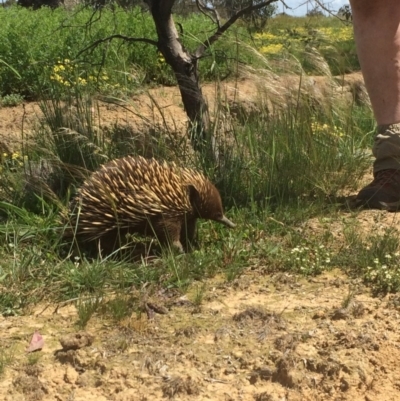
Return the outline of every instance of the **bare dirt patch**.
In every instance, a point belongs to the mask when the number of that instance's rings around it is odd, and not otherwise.
[[[74,324],[78,320],[74,307],[49,308],[36,307],[27,316],[0,318],[3,345],[13,351],[13,361],[0,383],[0,400],[155,400],[159,399],[198,400],[398,400],[400,388],[399,311],[394,295],[380,299],[371,297],[367,288],[338,271],[307,279],[288,274],[271,276],[249,271],[229,286],[217,278],[208,283],[208,293],[200,309],[188,302],[169,302],[168,313],[155,315],[152,319],[134,314],[120,323],[113,323],[95,317],[89,323],[85,332],[79,332]],[[24,352],[30,335],[38,329],[45,339],[45,345],[34,360]],[[350,288],[357,288],[357,292],[348,306],[343,308],[343,300]],[[76,343],[80,346],[63,348],[67,344]],[[158,300],[161,304],[165,298],[161,296]]]

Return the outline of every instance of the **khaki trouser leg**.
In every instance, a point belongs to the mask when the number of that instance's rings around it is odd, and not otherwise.
[[[374,174],[379,171],[389,169],[393,169],[400,170],[400,123],[397,124],[383,125],[378,126],[377,134],[374,140],[373,153],[376,159],[374,163],[374,169],[373,167]]]

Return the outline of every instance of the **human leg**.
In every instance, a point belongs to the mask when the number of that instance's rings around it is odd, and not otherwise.
[[[359,203],[378,208],[390,208],[389,204],[395,208],[397,201],[400,205],[400,0],[350,0],[353,16],[356,45],[364,79],[378,126],[373,149],[373,153],[376,159],[374,165],[374,181],[359,192],[357,198]]]

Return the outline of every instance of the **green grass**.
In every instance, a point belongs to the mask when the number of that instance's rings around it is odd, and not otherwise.
[[[23,313],[28,306],[40,302],[75,302],[78,309],[78,327],[85,327],[95,313],[103,313],[124,317],[127,303],[134,307],[126,292],[129,288],[140,288],[150,282],[155,289],[160,286],[186,293],[194,281],[200,283],[219,274],[228,282],[236,281],[247,269],[260,269],[264,272],[287,271],[298,274],[314,275],[338,266],[339,256],[328,228],[321,234],[305,237],[296,231],[307,219],[338,215],[338,198],[344,190],[354,190],[360,178],[370,166],[369,150],[371,138],[367,133],[373,130],[373,119],[368,105],[344,105],[341,100],[329,97],[317,104],[305,87],[290,89],[278,88],[282,98],[275,99],[276,103],[286,101],[285,106],[272,110],[260,105],[257,113],[230,114],[229,108],[220,108],[215,121],[231,121],[231,131],[216,130],[223,162],[217,167],[184,151],[187,142],[154,125],[143,137],[146,142],[147,135],[171,139],[152,142],[151,155],[204,169],[220,190],[229,217],[238,224],[236,230],[229,230],[213,222],[199,223],[199,249],[180,256],[166,249],[155,259],[142,258],[138,262],[110,257],[90,260],[83,253],[78,257],[70,257],[70,248],[62,243],[63,222],[61,215],[75,189],[90,172],[106,161],[126,154],[126,146],[120,146],[122,138],[131,146],[130,132],[122,133],[120,126],[98,129],[92,109],[97,107],[95,100],[76,86],[41,103],[43,117],[21,150],[3,158],[0,188],[3,200],[0,206],[3,218],[0,224],[0,256],[3,261],[0,267],[0,313],[7,315]],[[51,164],[46,174],[41,176],[35,169],[44,160],[50,160]],[[148,149],[139,144],[128,153],[147,155]],[[34,186],[22,185],[28,174],[28,179],[41,177]],[[357,272],[367,277],[367,261],[360,256],[365,267]],[[115,294],[105,303],[96,300]],[[394,284],[386,288],[380,280],[379,288],[395,289]],[[202,296],[200,291],[196,302],[200,304]],[[347,262],[341,267],[348,269]]]
[[[81,32],[86,13],[66,16],[64,10],[40,10],[36,13],[11,7],[7,13],[0,9],[0,22],[7,15],[20,16],[0,26],[7,38],[0,46],[9,46],[7,64],[2,65],[0,75],[15,74],[2,91],[16,93],[25,87],[33,97],[45,93],[47,98],[40,103],[43,116],[28,138],[24,136],[22,149],[0,155],[0,313],[4,315],[24,314],[34,304],[45,301],[75,303],[78,311],[77,327],[84,328],[95,314],[103,314],[122,320],[142,308],[142,296],[132,298],[131,291],[143,291],[147,297],[161,287],[185,294],[195,282],[194,307],[200,309],[209,279],[218,276],[227,283],[235,283],[249,268],[264,274],[283,272],[311,276],[336,268],[362,278],[378,292],[397,291],[400,286],[397,270],[399,245],[394,232],[364,235],[351,225],[343,228],[343,238],[339,245],[330,227],[341,220],[343,194],[354,193],[366,171],[371,167],[370,150],[374,121],[369,105],[349,102],[335,96],[316,98],[305,84],[307,73],[319,71],[335,91],[341,85],[331,76],[334,68],[324,47],[326,43],[312,30],[317,28],[342,29],[331,19],[274,19],[259,39],[239,23],[226,42],[220,42],[229,57],[232,41],[243,43],[238,63],[237,55],[230,67],[221,60],[214,76],[209,63],[223,54],[216,51],[202,63],[202,73],[208,80],[221,75],[224,69],[240,65],[241,74],[254,74],[271,89],[268,102],[262,99],[252,109],[232,109],[221,101],[227,94],[217,93],[214,127],[221,154],[219,166],[212,165],[205,157],[187,151],[187,137],[156,124],[138,133],[131,127],[116,125],[102,127],[92,110],[100,110],[96,94],[118,84],[125,95],[139,82],[128,81],[125,74],[146,52],[148,66],[133,67],[142,74],[154,74],[160,83],[165,79],[162,62],[148,50],[113,43],[108,49],[101,79],[91,86],[89,76],[99,72],[99,61],[104,54],[99,48],[85,62],[73,59],[73,54],[98,37],[111,33],[115,27],[110,11],[105,9],[102,22],[86,36]],[[163,158],[204,170],[220,190],[228,217],[238,225],[232,231],[211,222],[199,222],[199,247],[190,253],[179,255],[166,248],[153,259],[144,255],[138,260],[110,257],[89,259],[84,252],[74,257],[69,246],[61,240],[64,227],[62,215],[75,191],[88,174],[106,161],[128,154],[135,154]],[[256,41],[274,41],[282,29],[294,37],[293,42],[278,59],[259,50],[264,44]],[[131,35],[153,35],[146,15],[141,15],[141,25],[132,23],[138,15],[117,12],[115,17],[122,28],[132,27]],[[208,28],[203,17],[195,16],[184,20],[185,41],[192,47],[197,38],[188,34],[205,35]],[[303,77],[297,86],[271,86],[284,65],[284,72]],[[45,18],[36,39],[42,48],[29,45],[29,36],[19,38],[27,28],[37,25],[39,16]],[[59,30],[54,44],[44,46],[51,30],[57,30],[61,22],[77,23],[71,28]],[[42,70],[34,78],[30,71],[17,74],[8,65],[19,71],[29,59]],[[345,68],[354,68],[345,59],[353,55],[343,47]],[[319,226],[317,231],[303,229],[310,220]],[[313,35],[315,43],[303,42],[304,35]],[[346,221],[354,221],[355,216],[347,214]],[[112,74],[118,69],[124,74]]]
[[[145,43],[125,43],[117,39],[86,52],[79,53],[96,41],[116,33],[132,37],[156,39],[154,24],[149,14],[137,8],[126,10],[115,7],[94,12],[90,9],[68,11],[61,7],[57,9],[43,8],[34,11],[16,6],[0,9],[0,96],[24,96],[27,100],[53,97],[54,91],[63,92],[76,85],[88,92],[125,97],[149,84],[176,84],[175,78],[171,70],[154,47]],[[286,58],[297,58],[306,72],[311,74],[319,72],[310,60],[310,54],[316,50],[324,56],[333,74],[340,74],[358,69],[354,41],[345,25],[335,18],[298,18],[276,17],[269,22],[262,32],[254,32],[242,21],[232,27],[205,55],[199,62],[200,77],[204,81],[235,76],[242,65],[260,66],[260,61],[248,47],[254,47],[258,50],[276,45],[283,49],[278,53],[265,52],[275,69]],[[210,19],[202,14],[192,14],[187,17],[175,16],[182,29],[181,39],[188,50],[193,51],[216,30]]]
[[[329,18],[323,17],[311,17],[295,18],[287,16],[278,16],[270,21],[266,29],[261,33],[254,33],[254,39],[258,49],[264,49],[266,54],[273,53],[277,44],[282,45],[283,50],[299,60],[303,68],[307,73],[314,74],[318,71],[310,58],[310,56],[315,49],[322,55],[328,64],[330,72],[334,75],[339,75],[359,70],[359,64],[354,43],[353,30],[351,23],[342,22],[333,17]]]
[[[310,275],[315,275],[336,265],[325,261],[340,258],[332,248],[332,239],[321,235],[304,239],[295,229],[310,217],[337,214],[337,208],[329,203],[321,190],[314,193],[295,192],[296,188],[281,187],[270,180],[266,188],[267,192],[259,199],[255,199],[253,188],[235,187],[233,183],[226,200],[226,205],[238,198],[238,205],[228,210],[228,216],[237,223],[238,229],[229,230],[214,223],[206,222],[199,223],[200,239],[199,249],[191,253],[177,256],[167,250],[162,256],[149,264],[144,260],[133,263],[109,259],[102,260],[70,259],[59,253],[61,225],[58,215],[53,208],[45,207],[41,213],[27,212],[25,208],[2,204],[2,209],[7,211],[7,217],[0,226],[1,237],[0,256],[3,261],[0,270],[0,312],[6,315],[23,313],[24,309],[32,304],[43,301],[57,302],[101,296],[110,292],[123,292],[130,287],[139,288],[147,283],[168,288],[175,288],[184,293],[194,280],[201,281],[222,273],[228,282],[237,278],[248,268],[260,268],[267,273],[281,270]],[[86,303],[78,301],[79,326],[84,327],[96,309]],[[257,185],[261,185],[262,177],[255,177]],[[301,254],[294,254],[295,248],[303,250]],[[298,172],[292,179],[302,178]],[[239,192],[247,188],[247,195]],[[297,255],[301,257],[301,261],[296,260]],[[242,170],[239,164],[236,171]],[[249,172],[245,170],[245,174],[250,177]],[[348,263],[340,265],[347,268]]]

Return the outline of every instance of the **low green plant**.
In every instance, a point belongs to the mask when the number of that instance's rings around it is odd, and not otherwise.
[[[307,275],[316,275],[331,268],[331,254],[323,244],[315,244],[311,245],[306,243],[304,245],[300,245],[293,248],[290,251],[289,257],[287,259],[287,265],[289,269]]]
[[[195,288],[195,291],[193,299],[193,304],[196,312],[200,312],[202,304],[205,296],[207,292],[207,284],[205,283],[198,283]]]
[[[344,309],[348,309],[355,297],[355,292],[354,288],[349,287],[348,293],[347,294],[344,298],[341,304],[341,307]]]
[[[396,252],[393,254],[387,253],[382,260],[378,258],[374,259],[373,263],[366,268],[365,277],[366,282],[371,283],[375,289],[375,291],[383,293],[390,292],[398,292],[400,289],[400,273],[398,268],[400,261],[400,252]]]
[[[398,236],[398,231],[392,227],[388,227],[381,233],[372,232],[366,236],[362,234],[359,226],[355,225],[345,227],[344,233],[345,233],[346,246],[334,256],[332,261],[335,265],[346,266],[346,270],[351,274],[360,276],[373,288],[374,292],[379,293],[396,292],[400,290],[400,275],[398,268],[400,261],[400,242]]]
[[[19,105],[23,103],[24,101],[24,97],[19,94],[9,94],[2,97],[0,97],[0,106],[5,107],[14,107]]]
[[[78,316],[77,325],[79,329],[84,329],[93,315],[99,308],[101,305],[101,298],[97,297],[81,297],[78,301],[76,307]],[[101,287],[98,292],[102,291]]]
[[[0,347],[0,377],[3,375],[6,368],[8,366],[12,363],[13,358],[14,354],[11,348]]]
[[[32,352],[27,355],[27,365],[30,366],[37,365],[42,357],[44,355],[38,352]]]
[[[106,305],[106,312],[111,318],[117,322],[122,320],[126,318],[132,314],[133,310],[132,311],[133,302],[132,298],[123,294],[118,294],[116,297],[108,301]]]

